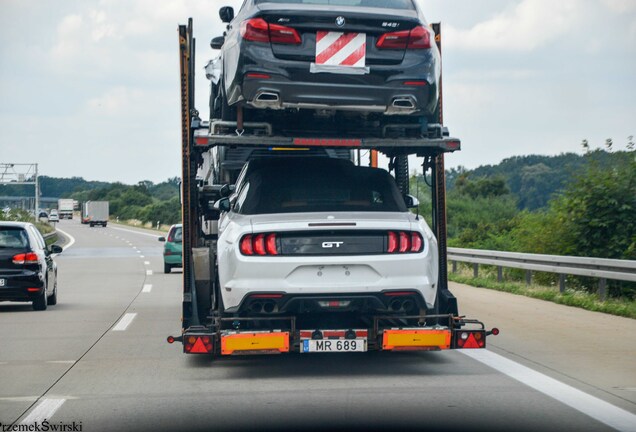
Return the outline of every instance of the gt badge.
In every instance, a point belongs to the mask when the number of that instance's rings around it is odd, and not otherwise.
[[[322,245],[323,248],[339,248],[345,242],[323,242]]]

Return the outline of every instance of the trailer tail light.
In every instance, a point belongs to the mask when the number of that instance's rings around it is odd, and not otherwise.
[[[279,251],[276,233],[261,233],[254,235],[248,234],[242,237],[239,244],[240,253],[247,256],[270,256],[279,255]]]
[[[36,253],[31,252],[29,253],[25,253],[14,255],[12,259],[13,264],[19,265],[28,264],[37,264],[38,262],[38,257]]]
[[[194,336],[193,335],[185,337],[184,350],[186,353],[195,354],[208,354],[212,353],[213,347],[211,338],[208,336]]]
[[[406,231],[394,232],[388,232],[387,243],[387,253],[418,253],[422,251],[424,243],[423,238],[419,232],[410,232]]]
[[[396,32],[386,33],[380,36],[375,46],[380,49],[397,49],[401,50],[408,49],[427,49],[431,48],[431,36],[429,31],[423,26],[418,26],[410,30],[405,30]]]
[[[474,349],[485,348],[486,344],[486,330],[456,330],[455,333],[455,348],[462,349]]]
[[[299,34],[295,29],[288,27],[275,24],[268,24],[263,18],[254,18],[244,21],[241,25],[240,31],[242,38],[249,41],[258,42],[285,44],[290,44],[297,45],[301,43],[301,38]]]

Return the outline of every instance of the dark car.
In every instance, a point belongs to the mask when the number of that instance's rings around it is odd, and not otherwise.
[[[0,223],[0,301],[33,302],[33,310],[46,310],[48,305],[55,305],[57,301],[57,267],[51,255],[63,252],[59,245],[46,246],[45,240],[33,224],[22,222],[4,222]]]
[[[221,49],[221,61],[214,62],[220,73],[208,75],[218,77],[218,84],[213,86],[212,117],[234,120],[237,106],[252,109],[303,109],[326,114],[342,111],[355,111],[373,115],[388,123],[387,116],[399,115],[435,123],[434,114],[437,107],[440,58],[433,31],[427,23],[417,3],[412,0],[331,0],[327,2],[315,0],[246,0],[235,18],[232,7],[220,8],[221,19],[229,24],[225,37],[212,39],[212,47]],[[251,120],[250,113],[245,113],[246,120]]]

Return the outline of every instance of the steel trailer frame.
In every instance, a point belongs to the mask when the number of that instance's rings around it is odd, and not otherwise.
[[[460,331],[466,325],[476,325],[485,336],[498,333],[497,328],[487,332],[482,322],[459,317],[457,301],[448,288],[446,226],[446,201],[444,159],[444,154],[460,150],[461,144],[459,139],[450,137],[443,126],[443,111],[442,82],[440,77],[440,93],[438,109],[439,124],[429,125],[427,136],[388,138],[359,135],[346,137],[323,134],[273,135],[270,124],[243,122],[239,115],[239,122],[201,121],[194,105],[194,73],[196,40],[193,36],[192,18],[188,18],[188,25],[179,25],[182,137],[182,172],[183,272],[182,336],[168,338],[168,342],[180,341],[184,343],[184,352],[187,337],[214,339],[215,352],[217,353],[224,321],[256,321],[260,318],[223,318],[217,313],[207,317],[208,322],[202,322],[197,305],[197,300],[192,248],[211,244],[201,231],[201,218],[197,216],[197,208],[200,204],[200,191],[197,186],[196,175],[197,166],[202,163],[202,152],[216,146],[283,147],[309,147],[363,149],[380,151],[390,157],[401,158],[397,164],[405,164],[408,173],[408,154],[424,157],[423,169],[425,174],[430,168],[432,181],[432,229],[437,238],[439,253],[439,271],[438,292],[434,315],[408,317],[423,320],[438,319],[448,323],[448,328],[453,332]],[[399,316],[384,315],[373,317],[372,331],[377,339],[379,322]],[[438,23],[432,25],[436,35],[436,42],[441,53],[441,27]],[[291,319],[291,330],[296,331],[294,317],[267,318],[274,321]],[[298,337],[294,333],[290,337],[290,347],[298,346]],[[408,188],[408,184],[400,186]]]

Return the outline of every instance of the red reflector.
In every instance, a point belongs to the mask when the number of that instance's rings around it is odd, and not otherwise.
[[[203,145],[208,145],[208,138],[206,137],[196,137],[195,142],[196,145],[205,146]]]
[[[492,334],[496,336],[497,335],[498,335],[500,331],[499,330],[498,328],[493,328],[491,331]]]
[[[399,235],[399,252],[402,253],[407,252],[410,248],[410,236],[405,232],[400,232]]]
[[[389,232],[388,235],[388,246],[387,251],[388,253],[392,253],[396,252],[398,246],[397,245],[397,234],[394,232]]]
[[[276,234],[272,233],[272,234],[267,235],[266,242],[266,250],[267,254],[272,255],[277,255],[278,253],[276,243]]]
[[[447,148],[448,148],[452,150],[459,149],[460,147],[460,141],[449,141],[447,144]]]
[[[242,254],[247,255],[253,255],[254,253],[252,245],[252,236],[250,235],[245,235],[242,239],[240,243],[240,250]]]
[[[475,335],[472,333],[470,333],[467,339],[463,344],[463,348],[479,348],[483,347],[483,341],[481,344],[475,339]]]
[[[248,73],[247,75],[246,73],[246,78],[259,79],[271,79],[271,76],[267,74],[255,73]]]
[[[283,297],[283,294],[256,294],[249,297],[257,299],[255,298],[261,299],[266,298],[264,299],[274,298],[278,299]]]
[[[206,347],[205,343],[203,342],[202,338],[198,337],[189,352],[192,353],[205,353],[203,354],[209,353],[209,351]],[[208,341],[209,343],[209,339],[208,337]],[[211,344],[210,347],[211,349]]]
[[[421,251],[422,250],[423,242],[422,236],[418,233],[416,232],[412,232],[411,235],[411,246],[410,251],[416,253]]]
[[[25,253],[14,255],[12,259],[14,265],[15,264],[37,264],[38,262],[38,257],[36,253],[29,252],[31,253]]]
[[[254,18],[241,23],[240,32],[243,39],[256,42],[263,42],[270,43],[269,31],[269,27],[267,22],[261,18]]]
[[[400,291],[392,291],[390,292],[385,292],[384,295],[387,296],[406,296],[414,294],[412,292]]]
[[[38,288],[27,288],[27,291],[30,292],[38,292],[42,289]]]
[[[311,138],[294,138],[293,143],[294,145],[309,146],[321,146],[344,147],[357,147],[361,146],[361,139],[333,139]]]
[[[405,81],[403,84],[407,86],[426,86],[428,83],[425,81]]]
[[[265,242],[265,235],[263,234],[258,234],[255,238],[254,236],[253,244],[254,252],[259,255],[266,255]]]

